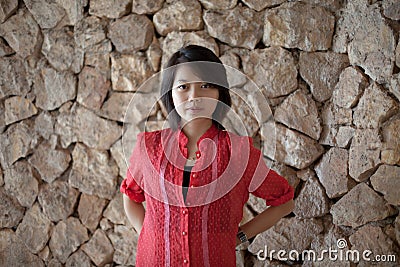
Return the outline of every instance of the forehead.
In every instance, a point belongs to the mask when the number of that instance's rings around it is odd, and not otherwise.
[[[184,66],[178,66],[176,70],[175,75],[174,83],[179,82],[177,81],[184,82],[198,82],[203,81],[193,70],[191,67],[183,65]]]

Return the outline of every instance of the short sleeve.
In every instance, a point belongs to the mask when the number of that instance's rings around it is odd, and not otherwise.
[[[143,188],[139,185],[143,178],[143,174],[141,170],[142,169],[140,157],[142,148],[143,133],[138,134],[136,143],[132,153],[129,160],[129,166],[127,170],[126,177],[122,182],[120,187],[120,191],[128,196],[132,200],[140,203],[145,201],[145,197]]]
[[[250,156],[251,174],[252,172],[251,182],[249,186],[249,192],[258,197],[265,199],[267,206],[278,206],[283,204],[294,198],[294,190],[289,184],[285,178],[281,176],[273,170],[267,167],[263,159],[261,151],[255,148],[251,144]]]

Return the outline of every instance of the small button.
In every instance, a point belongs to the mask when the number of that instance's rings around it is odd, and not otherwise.
[[[185,210],[182,211],[183,214],[187,214],[187,211]]]
[[[199,153],[201,152],[196,152],[196,157],[199,158],[201,154]]]
[[[183,262],[186,264],[188,263],[188,260],[186,259],[185,258]]]
[[[183,237],[184,236],[187,234],[184,230],[182,233]]]
[[[196,174],[192,174],[192,177],[195,178],[196,176]]]

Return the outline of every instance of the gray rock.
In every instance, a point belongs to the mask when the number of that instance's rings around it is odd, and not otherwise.
[[[397,45],[396,52],[395,51],[396,55],[396,64],[399,68],[400,66],[400,40]]]
[[[395,226],[396,236],[397,241],[399,244],[400,238],[400,216],[397,216],[395,222],[394,221]]]
[[[329,213],[329,202],[324,189],[320,184],[318,180],[315,176],[310,176],[301,190],[300,193],[295,200],[295,207],[293,211],[295,215],[301,218],[311,218],[320,217],[328,213]]]
[[[275,120],[284,124],[289,127],[297,130],[307,135],[316,140],[318,140],[322,129],[321,126],[321,122],[318,115],[318,110],[316,105],[314,101],[310,95],[307,95],[301,91],[296,91],[287,97],[275,110],[274,116]]]
[[[26,161],[18,161],[9,168],[4,171],[4,176],[5,188],[6,192],[17,199],[21,205],[28,208],[32,206],[38,194],[38,182],[33,175],[31,167]]]
[[[6,194],[6,193],[2,187],[0,187],[0,208],[2,212],[0,214],[0,228],[12,228],[17,226],[24,216],[24,213],[25,209],[19,204],[17,200],[10,196]]]
[[[79,266],[82,267],[94,267],[90,259],[82,250],[79,250],[75,252],[67,259],[65,266],[68,267],[75,267]]]
[[[101,73],[105,79],[110,79],[111,75],[111,70],[110,53],[112,50],[112,45],[110,41],[110,40],[106,39],[97,44],[91,46],[85,49],[85,65],[95,68],[97,72]]]
[[[91,232],[95,231],[98,225],[102,215],[103,210],[106,205],[106,199],[98,198],[99,197],[86,194],[81,194],[80,200],[79,202],[78,209],[79,219],[81,220],[82,224],[86,226]]]
[[[65,148],[69,146],[73,142],[82,142],[92,148],[103,150],[109,149],[114,142],[119,139],[122,133],[121,128],[116,123],[99,117],[91,111],[79,106],[75,106],[68,112],[63,112],[57,117],[57,121],[55,125],[55,132],[60,135],[61,145]]]
[[[37,110],[35,106],[30,100],[23,97],[17,96],[7,98],[4,103],[5,109],[5,123],[6,125],[25,119],[37,114]]]
[[[106,38],[103,22],[98,18],[94,16],[89,16],[84,18],[77,22],[74,28],[74,37],[75,41],[81,48],[85,49],[102,41]]]
[[[115,1],[99,0],[91,0],[90,3],[89,13],[90,15],[94,15],[100,17],[105,17],[117,19],[131,12],[131,0],[119,0]]]
[[[132,12],[138,14],[153,14],[162,8],[164,1],[165,0],[156,0],[152,1],[142,0],[133,0],[132,7]]]
[[[302,0],[302,2],[308,3],[308,4],[321,6],[327,9],[332,12],[335,12],[342,7],[343,3],[343,1],[339,0]]]
[[[296,132],[280,125],[276,125],[276,140],[272,140],[275,138],[268,138],[269,136],[268,132],[263,133],[267,127],[267,123],[262,125],[261,134],[264,139],[264,152],[266,156],[277,161],[299,169],[302,169],[308,166],[318,158],[324,151],[323,147],[314,140],[302,134]],[[276,144],[276,150],[274,149]]]
[[[35,122],[34,127],[35,131],[41,135],[45,139],[49,140],[50,136],[54,133],[54,119],[52,115],[48,112],[47,111],[43,111],[35,118]]]
[[[141,50],[144,50],[148,48],[152,41],[154,36],[154,30],[153,25],[149,18],[145,15],[141,15],[131,14],[115,21],[116,22],[111,23],[109,27],[108,37],[110,38],[115,47],[118,52],[125,53],[130,53]]]
[[[297,69],[292,54],[281,47],[272,47],[264,49],[256,49],[251,51],[247,54],[241,56],[244,73],[259,86],[260,86],[265,93],[267,97],[274,98],[285,95],[287,95],[294,91],[297,87]]]
[[[49,220],[41,210],[38,204],[35,204],[27,211],[22,222],[19,225],[16,231],[16,233],[19,237],[25,244],[32,253],[36,254],[42,250],[46,245],[50,237],[50,232],[52,225],[51,221]]]
[[[226,9],[230,9],[234,8],[237,4],[237,0],[224,0],[220,1],[216,0],[199,0],[202,5],[205,9],[212,10]]]
[[[271,9],[265,12],[263,43],[268,46],[276,45],[291,48],[298,48],[305,51],[310,51],[325,50],[330,49],[333,35],[335,20],[333,15],[323,7],[310,5],[302,2],[294,2],[290,3],[285,3],[276,8]]]
[[[69,217],[66,221],[61,221],[54,227],[50,241],[49,246],[54,257],[56,257],[61,263],[65,263],[69,256],[81,245],[89,239],[88,233],[86,228],[81,224],[77,218],[73,217]]]
[[[338,130],[335,137],[335,141],[337,145],[338,146],[342,148],[348,148],[349,144],[353,137],[355,132],[355,130],[353,127],[349,126],[339,126]]]
[[[91,259],[97,266],[102,266],[108,263],[112,263],[113,257],[114,249],[110,241],[102,230],[98,229],[94,234],[90,240],[86,244],[82,245],[82,249]]]
[[[113,257],[113,261],[118,264],[125,265],[131,265],[131,266],[135,265],[136,257],[136,252],[138,236],[132,229],[122,225],[118,225],[114,227],[114,231],[107,235],[110,239],[115,250]]]
[[[11,56],[13,57],[5,57],[7,58],[0,57],[0,75],[2,78],[0,84],[0,99],[9,96],[16,95],[20,95],[20,96],[24,95],[28,92],[29,88],[28,82],[26,78],[26,73],[25,68],[22,61],[19,57]],[[20,75],[15,75],[16,72]]]
[[[352,108],[357,104],[360,97],[364,90],[368,85],[368,79],[363,75],[361,71],[353,67],[349,67],[344,69],[340,75],[339,81],[336,85],[332,95],[332,102],[336,105],[345,108]]]
[[[15,233],[10,229],[0,229],[0,250],[1,266],[15,266],[16,262],[20,266],[32,266],[43,267],[45,266],[43,262],[40,258],[33,254],[29,252],[29,251],[25,245]]]
[[[85,66],[82,71],[79,75],[78,89],[77,98],[77,102],[89,109],[96,111],[100,109],[107,95],[107,93],[111,86],[111,82],[101,73],[95,68],[87,66]]]
[[[52,28],[56,26],[65,15],[65,10],[60,6],[53,0],[24,0],[25,5],[33,16],[42,29]]]
[[[398,115],[393,117],[383,124],[382,129],[382,136],[384,142],[381,149],[381,162],[386,164],[390,164],[392,165],[400,163],[400,116]]]
[[[262,23],[261,14],[258,13],[249,8],[240,6],[236,6],[234,9],[214,11],[208,10],[203,13],[203,20],[210,35],[231,46],[240,47],[251,49],[254,49],[256,45],[262,38]]]
[[[372,252],[368,257],[371,261],[377,255],[396,255],[395,251],[396,247],[392,240],[387,236],[383,233],[380,227],[369,225],[367,225],[360,228],[353,234],[349,238],[352,245],[352,250],[363,251],[368,250]],[[360,256],[360,261],[357,266],[370,266],[371,262],[363,260]],[[397,264],[389,261],[387,262],[381,261],[378,266],[394,266]]]
[[[130,118],[129,113],[129,108],[133,108],[136,103],[140,105],[142,103],[136,100],[139,94],[124,92],[125,93],[117,92],[112,92],[102,106],[101,110],[97,113],[101,116],[111,120],[123,122]],[[148,105],[149,111],[142,110],[146,113],[142,115],[144,117],[149,114],[150,110],[152,106],[151,104]],[[152,97],[149,99],[153,101],[152,105],[156,104],[156,98]],[[145,100],[145,97],[142,97],[141,100]],[[135,101],[135,103],[130,103],[131,101]],[[148,95],[150,96],[150,94],[145,94]]]
[[[399,107],[398,103],[393,99],[375,83],[373,83],[365,90],[364,94],[361,98],[353,116],[354,124],[359,128],[376,128],[380,126],[381,122],[385,121],[389,117],[397,112]]]
[[[152,68],[153,71],[156,72],[160,70],[160,64],[162,56],[162,50],[159,42],[157,38],[156,39],[154,35],[152,42],[146,51],[146,56],[148,60],[149,64]]]
[[[2,23],[5,21],[17,10],[18,6],[18,1],[12,0],[5,0],[0,3],[0,23]]]
[[[278,251],[282,249],[289,248],[299,251],[307,249],[312,240],[320,233],[323,231],[323,227],[321,223],[314,219],[300,219],[296,217],[290,218],[283,218],[274,226],[266,231],[258,235],[250,245],[248,249],[255,256],[260,250],[264,250],[266,245],[269,251],[273,250]],[[259,256],[263,256],[262,252]],[[274,254],[275,258],[278,254]],[[268,254],[264,256],[268,256]]]
[[[118,173],[118,168],[113,159],[110,159],[108,153],[101,151],[88,148],[78,142],[75,147],[72,153],[73,161],[73,166],[69,178],[69,182],[73,187],[77,188],[82,192],[87,194],[99,196],[101,198],[110,199],[113,197],[117,181],[116,180]],[[96,168],[90,168],[87,166],[96,166]]]
[[[321,135],[319,141],[322,144],[333,146],[337,145],[336,138],[338,134],[338,129],[342,126],[350,126],[353,120],[352,115],[353,114],[352,109],[348,108],[343,108],[332,103],[328,102],[323,108],[321,112],[321,116],[323,127]]]
[[[155,27],[158,33],[164,36],[171,32],[176,31],[201,30],[203,27],[202,15],[202,11],[201,6],[199,2],[195,0],[184,0],[180,1],[173,1],[165,5],[164,7],[154,14],[153,21]]]
[[[152,69],[147,59],[143,53],[138,52],[132,54],[126,55],[122,55],[114,53],[111,56],[111,76],[112,86],[113,90],[118,91],[137,91],[142,84],[153,74]],[[148,88],[143,90],[148,90]]]
[[[64,8],[68,18],[68,24],[70,25],[74,25],[84,17],[84,7],[88,5],[88,0],[79,0],[71,1],[59,0],[55,0],[59,6],[61,6]]]
[[[378,194],[364,183],[360,183],[353,188],[331,207],[331,213],[333,217],[333,223],[336,225],[352,226],[353,228],[358,227],[370,222],[381,220],[391,215],[393,211]]]
[[[390,204],[396,206],[400,206],[400,196],[398,190],[400,187],[400,167],[396,166],[385,165],[381,165],[375,173],[371,177],[371,183],[374,189],[379,192],[383,194],[386,201]]]
[[[64,103],[75,98],[76,96],[76,88],[77,82],[76,78],[72,73],[68,72],[58,72],[52,68],[47,67],[42,69],[40,74],[37,75],[36,82],[34,88],[34,92],[36,96],[36,106],[42,109],[47,110],[53,110],[60,107]]]
[[[167,35],[162,43],[162,62],[161,64],[163,68],[167,62],[174,52],[175,53],[180,48],[191,44],[194,45],[198,45],[203,46],[209,49],[214,52],[219,57],[219,49],[218,45],[214,39],[208,33],[204,31],[188,32],[178,32],[174,31]]]
[[[20,158],[27,156],[31,152],[37,141],[36,138],[38,137],[30,131],[31,124],[24,121],[18,123],[10,125],[4,133],[0,137],[0,147],[2,148],[0,151],[0,162],[4,170],[9,167],[16,161]]]
[[[51,65],[58,71],[64,71],[70,69],[75,73],[79,73],[82,67],[83,63],[84,54],[82,49],[77,46],[74,40],[74,34],[69,28],[65,27],[60,29],[55,29],[44,31],[44,39],[42,48],[42,52]]]
[[[257,11],[260,11],[268,7],[271,7],[282,4],[286,0],[242,0],[243,3],[249,7]]]
[[[339,80],[339,76],[343,69],[347,67],[349,63],[347,55],[330,52],[321,52],[309,53],[301,52],[299,60],[300,74],[303,78],[310,86],[310,90],[316,100],[320,102],[326,101],[332,96],[335,86]]]
[[[14,50],[7,44],[3,38],[0,38],[0,57],[8,56],[14,53]]]
[[[70,186],[67,182],[61,181],[55,181],[49,184],[46,183],[41,186],[40,191],[38,196],[38,200],[42,207],[44,213],[51,221],[56,222],[67,219],[74,211],[74,208],[78,198],[79,192]]]
[[[394,65],[395,47],[396,45],[393,31],[382,16],[380,8],[377,3],[371,4],[366,0],[359,0],[355,1],[349,1],[341,13],[340,18],[337,22],[335,34],[333,42],[333,51],[341,53],[348,52],[351,65],[357,65],[363,68],[366,74],[379,83],[387,82],[392,74]]]
[[[48,183],[52,183],[52,182],[63,174],[69,166],[71,159],[70,154],[68,150],[59,149],[55,149],[50,146],[50,144],[44,142],[38,146],[34,153],[29,159],[29,163],[39,172],[42,179]]]
[[[104,211],[102,216],[106,218],[114,224],[118,224],[129,225],[129,223],[126,219],[126,216],[124,211],[123,198],[122,194],[118,193],[117,193],[109,203],[106,209]]]
[[[400,75],[398,72],[397,74],[393,75],[391,80],[390,82],[389,91],[396,97],[399,102],[400,100]],[[400,47],[399,45],[398,47]]]
[[[25,58],[39,51],[42,42],[42,38],[41,34],[40,29],[36,22],[30,13],[25,9],[20,9],[16,14],[0,25],[0,34],[7,42],[13,50],[23,58]]]
[[[332,147],[327,153],[325,153],[320,162],[315,166],[315,170],[319,179],[321,183],[324,187],[329,198],[335,198],[347,193],[349,189],[348,185],[349,181],[347,177],[348,173],[348,162],[349,154],[346,149]]]

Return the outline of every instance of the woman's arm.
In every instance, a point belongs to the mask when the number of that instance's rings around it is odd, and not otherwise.
[[[143,223],[145,214],[145,210],[143,204],[131,200],[128,196],[124,194],[123,199],[124,209],[129,221],[134,228],[139,235],[142,228]]]
[[[274,225],[283,217],[287,215],[293,211],[294,207],[294,203],[293,199],[283,204],[278,206],[269,207],[265,210],[254,218],[240,227],[245,234],[246,234],[249,239],[255,236],[260,233],[265,231],[270,228]],[[237,239],[237,244],[241,244],[238,238]]]

